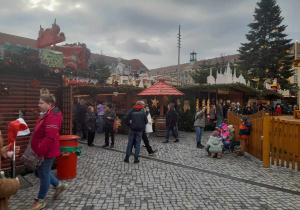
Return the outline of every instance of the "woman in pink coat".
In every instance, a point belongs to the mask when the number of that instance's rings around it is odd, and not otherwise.
[[[40,116],[35,126],[31,141],[31,146],[33,151],[40,157],[44,157],[44,161],[42,165],[34,172],[36,176],[40,179],[40,189],[37,197],[32,205],[30,209],[35,210],[44,208],[46,204],[44,200],[49,189],[50,184],[54,186],[55,190],[54,199],[59,197],[66,188],[65,184],[59,182],[57,178],[50,172],[52,165],[53,161],[56,157],[60,155],[59,142],[59,135],[63,118],[61,112],[58,108],[54,106],[56,101],[54,95],[48,94],[40,95],[39,108],[41,112]]]

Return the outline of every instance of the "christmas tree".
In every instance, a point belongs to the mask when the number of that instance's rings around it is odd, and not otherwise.
[[[258,87],[262,88],[265,80],[268,79],[272,81],[276,78],[282,89],[291,89],[292,86],[287,79],[293,75],[292,68],[293,55],[292,57],[289,52],[292,46],[291,39],[286,39],[287,35],[284,32],[287,26],[281,24],[284,18],[281,15],[281,8],[277,5],[275,0],[261,0],[257,5],[254,12],[254,22],[249,24],[250,30],[246,37],[249,42],[240,44],[242,45],[239,49],[241,62],[239,63],[240,67],[243,71],[247,71],[252,81],[259,82]]]

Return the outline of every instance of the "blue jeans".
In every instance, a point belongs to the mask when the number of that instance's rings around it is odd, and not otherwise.
[[[223,117],[221,115],[217,115],[216,118],[217,118],[217,122],[216,127],[220,127],[220,126],[222,123]]]
[[[204,131],[204,127],[195,127],[196,133],[196,141],[197,143],[201,143],[202,135]]]
[[[103,131],[103,124],[104,120],[103,119],[103,115],[99,115],[97,116],[98,124],[98,128],[97,132],[100,133],[104,132]]]
[[[143,132],[138,132],[130,130],[129,133],[128,139],[128,143],[127,148],[125,160],[129,160],[130,155],[131,155],[133,144],[135,144],[135,151],[134,160],[137,161],[139,157],[140,150],[140,146]]]
[[[225,142],[227,143],[223,142],[223,146],[222,150],[223,152],[226,151],[230,152],[230,142]]]
[[[217,125],[213,122],[217,120],[215,119],[210,119],[210,123],[212,128],[215,128],[216,126]]]
[[[167,131],[166,140],[169,140],[170,132],[171,131],[174,137],[177,139],[178,137],[173,126],[167,126]]]
[[[35,176],[39,178],[40,180],[40,190],[38,195],[38,199],[43,199],[45,198],[51,184],[55,187],[57,187],[59,185],[59,181],[58,180],[54,175],[50,173],[52,165],[54,158],[45,158],[43,163],[41,167],[34,171]]]

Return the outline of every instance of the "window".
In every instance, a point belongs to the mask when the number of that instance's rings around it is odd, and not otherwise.
[[[298,74],[298,69],[294,69],[294,74]]]
[[[294,82],[298,82],[298,76],[294,76]]]

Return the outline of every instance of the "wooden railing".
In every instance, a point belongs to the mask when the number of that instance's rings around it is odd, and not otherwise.
[[[250,121],[252,125],[249,139],[246,142],[246,152],[247,152],[252,155],[261,160],[262,160],[262,150],[263,152],[262,146],[263,126],[263,122],[264,114],[266,113],[265,109],[260,111],[252,115],[248,115]],[[227,121],[228,125],[231,124],[233,125],[235,132],[235,140],[237,140],[239,129],[241,122],[242,115],[237,114],[232,112],[228,109],[227,117]]]
[[[270,167],[270,164],[274,165],[276,161],[277,166],[285,167],[295,169],[297,164],[298,172],[300,169],[300,120],[290,116],[286,116],[276,117],[266,116],[264,119],[264,130],[263,153],[263,167]]]

